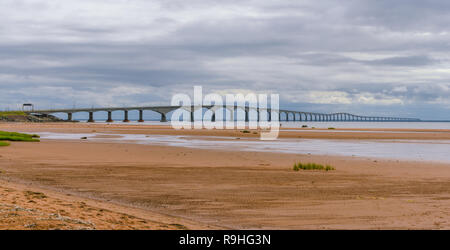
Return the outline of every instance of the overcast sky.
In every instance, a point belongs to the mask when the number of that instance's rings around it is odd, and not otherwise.
[[[34,0],[1,0],[0,5],[0,108],[15,108],[23,102],[31,102],[42,108],[55,108],[84,106],[169,105],[173,93],[192,93],[194,85],[202,85],[205,93],[216,92],[220,93],[257,91],[280,94],[281,107],[305,111],[334,112],[342,111],[371,115],[394,115],[427,119],[450,119],[450,1],[398,0],[295,1],[263,0],[248,1],[184,0],[80,0],[68,1]]]

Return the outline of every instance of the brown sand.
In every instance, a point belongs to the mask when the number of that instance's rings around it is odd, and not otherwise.
[[[211,130],[203,129],[199,130],[189,129],[175,130],[167,125],[144,125],[122,124],[80,123],[45,123],[41,124],[31,123],[0,123],[0,129],[7,131],[37,132],[41,131],[50,132],[73,133],[89,133],[93,132],[115,134],[119,133],[124,134],[142,134],[181,135],[216,136],[245,137],[260,137],[261,130],[251,130],[250,133],[243,133],[242,130]],[[332,130],[326,129],[296,128],[298,129],[286,128],[281,129],[279,136],[281,138],[341,139],[403,139],[426,140],[450,140],[450,130],[442,129],[357,129],[351,128],[341,129],[337,128]]]
[[[67,211],[67,217],[95,224],[97,228],[145,228],[138,219],[129,225],[124,220],[122,225],[113,224],[101,224],[102,219],[91,213],[83,214],[84,210],[78,209],[61,208],[56,200],[65,198],[63,202],[76,206],[81,198],[96,203],[87,205],[96,211],[102,206],[108,206],[108,216],[118,219],[124,214],[151,221],[150,229],[173,225],[190,228],[285,229],[355,228],[360,229],[450,229],[450,164],[445,164],[361,158],[211,150],[116,143],[98,143],[80,140],[72,141],[44,141],[37,143],[14,142],[10,147],[0,148],[0,178],[15,183],[22,183],[29,186],[19,189],[0,183],[3,189],[14,189],[18,206],[27,208],[29,198],[24,191],[43,192],[51,198],[43,199],[31,198],[36,202],[45,202],[51,211],[41,211],[49,215],[60,209]],[[166,128],[135,128],[131,126],[86,125],[82,124],[71,127],[67,125],[45,125],[1,124],[0,130],[30,131],[91,132],[121,131],[150,134],[158,130],[171,132]],[[297,161],[322,163],[333,165],[337,170],[328,172],[316,171],[292,171],[292,164]],[[6,222],[6,228],[27,228],[23,225],[37,224],[42,221],[30,219],[19,214],[24,223]],[[227,134],[244,136],[238,131],[216,131],[216,134]],[[14,200],[11,194],[9,199],[1,203],[10,206]],[[67,228],[89,227],[87,225],[77,225],[67,224]],[[140,212],[132,214],[124,208],[133,208]],[[361,133],[353,133],[353,137],[359,137]],[[46,228],[58,227],[56,223]],[[327,132],[322,136],[331,136]],[[437,131],[432,133],[449,133]]]
[[[19,230],[26,229],[38,230],[55,229],[88,230],[97,229],[108,230],[112,229],[121,230],[131,229],[154,230],[168,230],[189,229],[189,227],[204,229],[211,229],[212,227],[195,222],[142,210],[74,196],[37,187],[8,181],[0,180],[0,219],[0,230],[9,229]]]

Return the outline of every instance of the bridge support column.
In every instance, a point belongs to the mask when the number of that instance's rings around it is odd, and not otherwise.
[[[93,112],[89,112],[89,117],[88,122],[94,122],[93,116]]]
[[[139,118],[138,122],[144,122],[143,115],[143,110],[139,110]]]
[[[268,114],[268,120],[270,123],[272,119],[271,116],[271,110],[267,110]]]
[[[108,123],[113,122],[112,117],[112,111],[108,111],[108,118],[106,122],[110,122]]]
[[[67,113],[68,116],[67,121],[72,121],[72,113]]]
[[[161,114],[161,118],[160,122],[167,122],[166,113],[159,113]]]
[[[245,122],[249,122],[249,110],[244,110],[245,112]]]
[[[216,116],[215,111],[212,115],[211,120],[213,122],[217,121],[216,120]]]
[[[124,118],[123,122],[129,122],[128,117],[128,110],[124,110]]]

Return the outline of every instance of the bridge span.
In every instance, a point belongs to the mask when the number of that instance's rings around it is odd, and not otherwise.
[[[272,119],[272,110],[269,108],[263,108],[244,106],[222,106],[205,105],[201,106],[147,106],[125,107],[84,108],[60,109],[48,109],[23,111],[29,114],[35,114],[48,115],[58,113],[67,113],[67,121],[72,121],[72,116],[74,113],[85,112],[89,114],[88,122],[94,122],[94,112],[107,112],[108,116],[106,122],[113,122],[112,115],[112,111],[122,111],[124,116],[123,122],[129,122],[128,116],[128,112],[134,110],[139,111],[139,122],[144,122],[143,115],[144,111],[148,110],[159,113],[161,116],[160,122],[167,122],[167,114],[178,109],[183,109],[190,112],[191,121],[194,121],[194,111],[201,109],[207,109],[213,111],[212,121],[215,121],[215,112],[222,108],[228,110],[231,116],[231,120],[234,120],[234,114],[237,109],[241,109],[245,111],[245,120],[249,122],[249,111],[256,111],[256,116],[259,122],[261,112],[268,112],[266,117],[270,122]],[[328,121],[370,121],[385,122],[392,121],[420,121],[420,119],[414,118],[389,117],[385,116],[366,116],[347,113],[323,113],[286,110],[280,109],[277,113],[280,121],[319,121],[323,122]],[[284,118],[282,120],[282,114],[284,114]]]

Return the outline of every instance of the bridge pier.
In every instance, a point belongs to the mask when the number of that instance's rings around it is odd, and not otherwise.
[[[191,122],[195,120],[195,109],[200,108],[201,105],[193,107],[179,106],[167,106],[147,107],[143,106],[135,107],[121,107],[89,108],[46,110],[25,111],[25,113],[49,114],[60,113],[67,114],[67,121],[72,121],[74,113],[81,112],[88,113],[89,117],[88,122],[94,122],[94,112],[108,112],[108,120],[105,122],[113,122],[112,117],[112,112],[117,111],[124,111],[124,118],[123,122],[129,122],[128,117],[128,111],[133,110],[139,111],[139,122],[144,122],[143,115],[144,110],[151,110],[161,114],[161,121],[163,122],[167,121],[166,114],[175,110],[182,108],[190,113]],[[292,121],[363,121],[368,122],[372,121],[381,122],[389,122],[400,121],[404,122],[411,121],[420,121],[420,119],[408,118],[373,116],[355,115],[348,113],[329,113],[331,114],[296,111],[286,110],[278,110],[278,121],[288,121],[292,118],[288,117],[293,114]],[[250,118],[250,110],[257,110],[258,121],[261,120],[262,113],[258,111],[267,112],[267,121],[272,121],[272,115],[271,110],[265,108],[261,110],[255,107],[249,107],[245,106],[239,107],[234,106],[233,108],[225,106],[222,107],[226,109],[226,113],[230,112],[231,120],[235,121],[234,112],[236,112],[236,108],[241,108],[245,110],[245,119],[247,123]],[[215,111],[211,118],[213,122],[216,120]],[[211,109],[213,106],[201,106],[203,108]],[[286,116],[285,120],[281,119],[282,113]]]
[[[159,113],[161,114],[161,118],[160,122],[167,122],[166,113]]]
[[[138,122],[144,122],[143,115],[143,110],[139,110],[139,118]]]
[[[93,112],[89,112],[89,117],[88,122],[95,122],[93,118]]]
[[[123,122],[129,122],[128,115],[128,110],[124,110],[124,118]]]
[[[108,111],[108,118],[106,122],[111,123],[109,122],[113,122],[112,117],[112,111]]]

